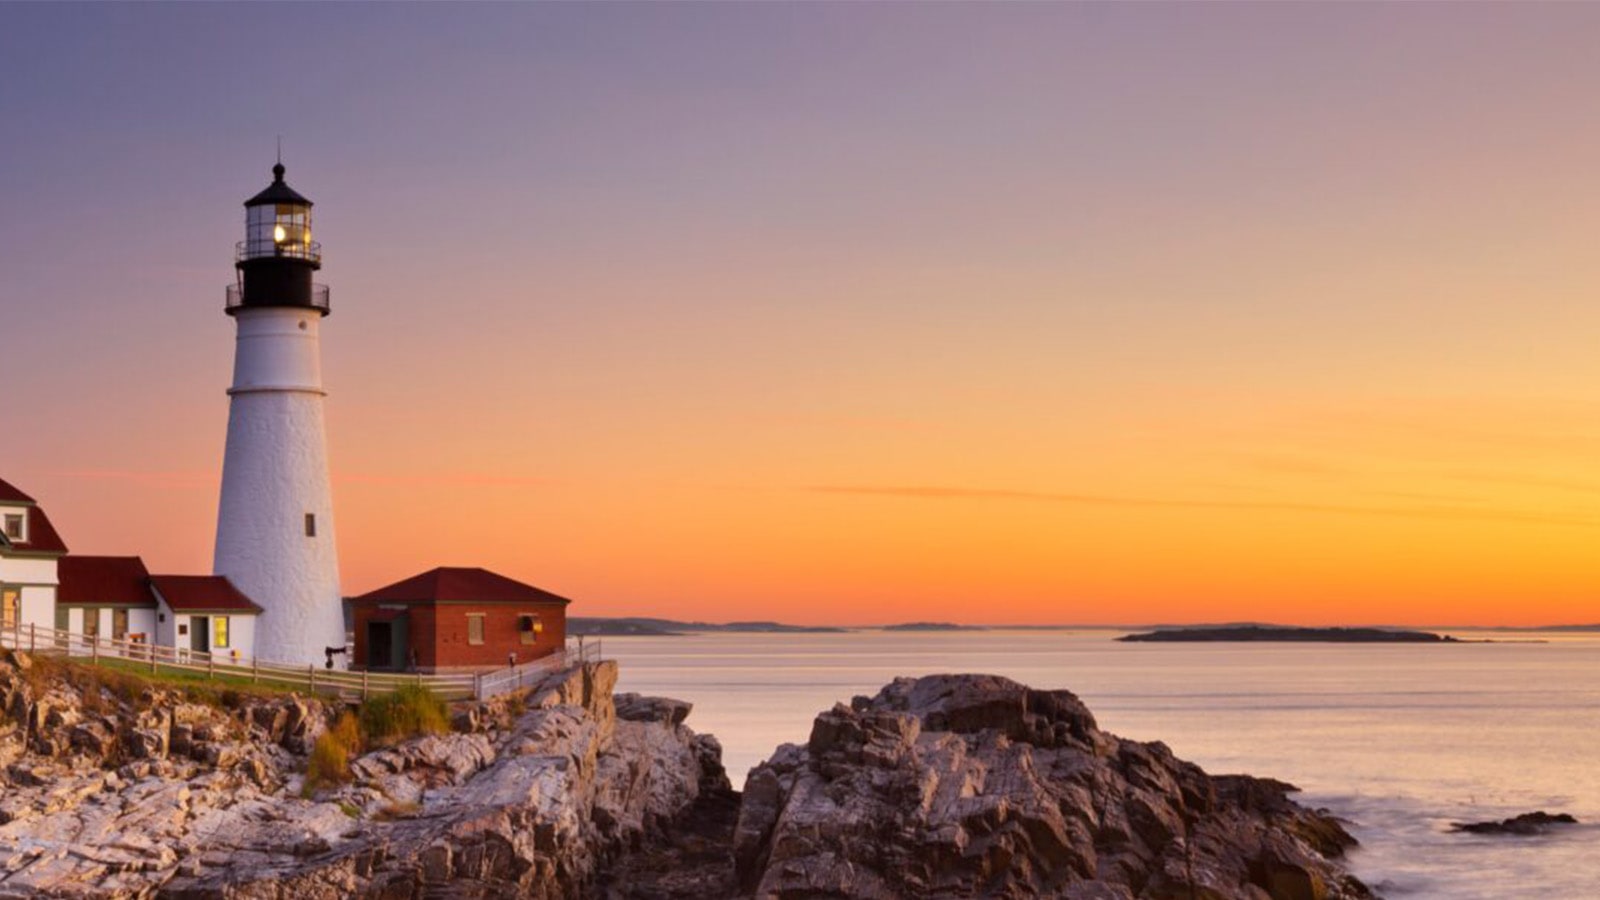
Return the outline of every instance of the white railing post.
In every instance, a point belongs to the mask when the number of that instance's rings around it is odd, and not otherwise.
[[[36,623],[30,623],[30,629],[29,652],[31,653],[36,651]]]
[[[316,670],[314,664],[308,664],[308,674],[309,692],[314,694],[316,687]]]

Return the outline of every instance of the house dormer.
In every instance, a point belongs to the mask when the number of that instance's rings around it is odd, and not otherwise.
[[[4,480],[0,480],[0,630],[18,634],[29,627],[42,628],[58,627],[56,596],[59,583],[57,561],[68,550],[42,508],[31,497]]]

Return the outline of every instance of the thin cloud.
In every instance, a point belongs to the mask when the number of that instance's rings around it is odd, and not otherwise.
[[[167,488],[186,488],[210,486],[216,484],[219,479],[218,473],[198,470],[188,471],[148,471],[126,470],[87,469],[83,470],[60,470],[47,473],[52,476],[73,479],[96,481],[113,481]]]
[[[540,478],[472,473],[403,474],[336,473],[333,478],[337,483],[407,486],[428,485],[503,487],[535,487],[553,484],[552,480]],[[187,471],[156,471],[85,469],[56,471],[48,474],[60,477],[96,481],[114,481],[147,486],[169,488],[215,487],[220,485],[220,471],[197,470]]]
[[[406,486],[413,485],[479,486],[488,487],[535,487],[546,486],[556,483],[548,479],[529,477],[466,473],[402,474],[336,473],[333,478],[338,483]]]
[[[1289,512],[1353,516],[1573,526],[1578,527],[1600,527],[1600,518],[1535,511],[1478,508],[1448,505],[1414,506],[1374,506],[1257,501],[1187,500],[994,489],[926,486],[880,486],[812,485],[801,489],[813,493],[849,496],[871,496],[931,500],[997,500],[1105,507],[1187,510]]]

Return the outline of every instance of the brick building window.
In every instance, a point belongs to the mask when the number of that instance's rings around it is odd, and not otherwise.
[[[472,645],[483,645],[485,641],[485,622],[486,614],[480,613],[468,613],[467,617],[468,629],[468,643]]]
[[[525,645],[531,645],[536,643],[538,636],[543,630],[542,622],[538,614],[523,614],[518,617],[518,629],[521,643]]]

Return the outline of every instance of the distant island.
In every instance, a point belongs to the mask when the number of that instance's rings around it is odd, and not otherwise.
[[[570,617],[567,622],[567,633],[572,636],[677,636],[699,633],[840,633],[848,629],[828,626],[801,626],[768,621],[756,621],[721,623],[690,622],[646,617]]]
[[[711,633],[776,634],[834,634],[861,631],[878,631],[902,633],[927,633],[993,631],[1139,631],[1117,639],[1125,641],[1182,642],[1253,641],[1367,643],[1481,643],[1398,626],[1302,627],[1250,622],[1191,624],[1117,625],[1095,624],[1005,624],[987,625],[934,621],[855,626],[799,625],[770,621],[749,621],[714,623],[647,617],[626,616],[622,617],[569,617],[567,629],[569,636],[680,636]],[[1551,632],[1600,632],[1600,625],[1567,625],[1535,628],[1501,628],[1481,626],[1452,626],[1451,631]]]
[[[1429,632],[1373,628],[1250,626],[1159,630],[1125,635],[1116,640],[1127,642],[1318,642],[1353,643],[1461,643],[1456,638]]]

